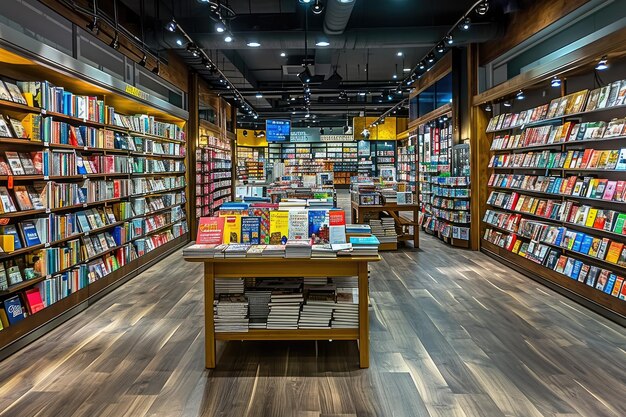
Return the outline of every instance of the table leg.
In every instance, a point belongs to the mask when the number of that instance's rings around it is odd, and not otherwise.
[[[368,304],[368,297],[369,293],[368,288],[368,269],[367,262],[358,262],[358,276],[359,298],[359,344],[360,368],[369,368],[369,327]]]
[[[419,214],[419,210],[414,210],[413,217],[413,224],[414,222],[413,228],[413,232],[414,248],[417,249],[419,248],[419,229],[418,222]]]
[[[351,209],[351,223],[356,224],[358,223],[357,211],[353,206]]]
[[[205,368],[215,368],[216,364],[216,350],[214,328],[214,267],[213,263],[204,263],[204,292],[205,296],[204,300],[205,308]]]

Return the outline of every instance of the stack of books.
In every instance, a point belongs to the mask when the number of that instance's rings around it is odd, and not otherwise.
[[[308,277],[304,276],[303,281],[305,287],[309,286],[313,286],[317,285],[322,286],[328,284],[328,278],[326,277]]]
[[[319,279],[311,278],[305,278],[305,284],[304,288],[306,296],[306,304],[303,305],[299,323],[299,328],[304,329],[321,329],[330,328],[330,322],[335,304],[336,294],[335,292],[336,288],[334,284],[328,284],[326,278]]]
[[[311,244],[309,240],[288,240],[285,246],[285,258],[310,258],[312,253],[312,249]]]
[[[365,237],[370,236],[372,232],[371,228],[369,224],[350,224],[346,225],[346,235],[351,236],[360,236]]]
[[[397,192],[392,188],[384,188],[380,190],[380,191],[383,197],[385,203],[397,203]]]
[[[214,310],[215,332],[248,332],[248,302],[243,294],[221,294],[218,299],[214,301]]]
[[[295,209],[305,209],[308,202],[304,199],[286,199],[279,202],[279,210],[288,209],[288,210]]]
[[[245,284],[243,278],[232,279],[224,278],[216,278],[214,286],[215,286],[215,295],[226,294],[240,294],[244,293],[244,288]]]
[[[376,236],[371,236],[367,237],[350,237],[350,242],[352,245],[353,250],[352,252],[352,256],[374,256],[378,255],[378,250],[380,243]]]
[[[334,305],[333,316],[331,323],[332,328],[359,328],[358,309],[358,288],[339,288],[338,286],[336,294],[336,304]]]
[[[270,302],[270,310],[267,321],[267,329],[297,329],[299,318],[301,305],[303,301],[303,295],[301,292],[285,291],[272,291]]]
[[[284,258],[285,256],[285,245],[266,245],[264,250],[263,251],[262,256],[265,258]]]
[[[229,244],[224,251],[224,258],[242,258],[246,257],[247,252],[250,247],[250,244]]]
[[[216,254],[221,255],[221,252],[225,249],[226,245],[204,244],[194,244],[183,249],[183,257],[188,258],[211,258],[216,257]]]
[[[343,277],[332,277],[332,281],[338,290],[353,289],[358,288],[358,277],[354,276],[347,276]]]
[[[333,209],[333,200],[332,198],[329,198],[325,199],[308,199],[307,202],[309,208],[312,209],[316,210],[325,209]]]
[[[248,250],[246,253],[246,257],[249,258],[260,258],[264,256],[264,252],[266,248],[266,245],[252,245]]]
[[[267,321],[270,310],[269,305],[271,297],[271,291],[259,291],[256,290],[252,291],[246,291],[245,294],[249,303],[249,329],[265,329],[267,326]]]
[[[372,234],[378,238],[379,242],[384,243],[397,243],[397,235],[395,227],[395,220],[391,217],[384,217],[380,220],[373,219],[369,221],[371,228]]]
[[[312,246],[311,254],[311,258],[336,258],[337,254],[332,248],[330,244],[318,244]]]

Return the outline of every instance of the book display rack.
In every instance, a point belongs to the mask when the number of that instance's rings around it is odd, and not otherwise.
[[[70,316],[85,308],[88,302],[134,276],[188,241],[186,206],[186,142],[184,120],[155,108],[150,115],[131,113],[136,109],[149,109],[147,105],[127,96],[85,83],[76,84],[76,78],[33,64],[29,66],[29,80],[4,78],[0,85],[0,240],[0,356],[8,355],[20,339],[61,318]],[[77,91],[63,86],[79,86]]]
[[[418,174],[417,165],[417,135],[410,135],[398,149],[397,176],[397,180],[400,182],[405,182],[408,187],[407,191],[411,191],[417,195],[417,172]]]
[[[213,136],[208,136],[206,145],[196,148],[196,217],[211,216],[224,202],[231,201],[232,191],[232,158],[231,145],[229,139],[223,139]]]
[[[237,146],[237,177],[238,181],[245,182],[253,181],[262,182],[266,179],[265,171],[266,149],[261,147],[257,148],[249,147]]]
[[[626,80],[617,80],[598,88],[578,91],[558,97],[548,103],[516,113],[505,113],[492,117],[485,132],[491,141],[491,155],[488,166],[490,173],[485,211],[482,216],[482,250],[497,256],[507,264],[514,264],[529,276],[540,279],[593,306],[597,311],[623,323],[626,316],[626,287],[623,283],[626,276],[626,228],[625,182],[626,164],[626,123],[624,119]]]

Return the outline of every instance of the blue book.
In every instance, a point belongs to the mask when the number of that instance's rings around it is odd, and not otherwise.
[[[309,210],[308,215],[309,237],[313,239],[313,244],[321,244],[329,242],[329,215],[327,210]]]
[[[3,227],[2,228],[2,234],[7,235],[12,235],[14,238],[14,248],[15,250],[23,248],[22,247],[21,241],[16,228],[15,225],[7,225]]]
[[[122,226],[117,226],[112,229],[111,234],[114,240],[115,240],[116,246],[120,246],[122,243],[122,235],[123,231],[122,230]]]
[[[580,248],[580,253],[587,254],[588,254],[591,247],[593,241],[593,237],[585,234],[582,240]]]
[[[603,290],[603,292],[607,294],[611,294],[612,291],[615,284],[616,278],[617,278],[616,274],[612,273],[611,273],[605,286]]]
[[[559,230],[556,238],[554,244],[558,246],[562,246],[561,245],[565,231],[566,229],[563,227],[559,227]]]
[[[241,218],[241,242],[244,244],[260,244],[260,240],[261,218],[254,216],[246,216]]]
[[[4,300],[4,307],[7,317],[9,324],[13,325],[25,318],[25,312],[23,307],[18,296],[17,295]]]
[[[249,208],[249,204],[240,202],[226,202],[221,205],[220,210],[246,210]]]
[[[36,227],[32,221],[25,221],[21,223],[20,222],[20,226],[24,240],[25,247],[35,246],[36,245],[40,245],[41,243],[40,239],[37,233]]]
[[[585,235],[584,233],[577,233],[575,238],[574,243],[571,250],[577,252],[579,252],[581,247],[582,242]]]
[[[350,243],[354,246],[379,246],[380,244],[379,239],[378,241],[377,237],[372,235],[373,236],[365,237],[350,237]]]
[[[583,265],[583,262],[579,260],[575,260],[571,275],[570,276],[572,279],[577,280],[580,273],[581,269]]]

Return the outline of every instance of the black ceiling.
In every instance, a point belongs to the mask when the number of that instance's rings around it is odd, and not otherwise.
[[[311,84],[311,112],[323,117],[345,120],[345,114],[369,109],[378,115],[408,94],[394,95],[393,100],[383,108],[376,98],[397,86],[406,73],[404,69],[413,69],[450,28],[477,0],[354,0],[354,6],[342,33],[331,35],[324,31],[324,22],[329,9],[329,3],[342,0],[320,0],[326,9],[317,16],[310,11],[311,4],[305,5],[296,0],[222,0],[236,15],[226,21],[233,35],[233,43],[224,43],[223,34],[217,34],[209,5],[201,0],[121,0],[130,22],[137,22],[143,4],[147,38],[152,47],[174,49],[207,80],[213,80],[211,74],[203,68],[199,59],[195,58],[175,41],[181,37],[163,30],[165,23],[174,17],[179,24],[210,57],[262,116],[291,116],[295,106],[301,115],[303,86],[297,75],[305,58],[305,26],[308,26],[308,56],[312,71],[322,79],[326,79],[336,70],[342,78],[341,84],[330,90],[317,83]],[[470,15],[485,22],[458,36],[460,41],[483,41],[494,36],[494,21],[501,21],[502,1],[510,8],[512,0],[491,0],[490,12],[484,17]],[[351,100],[336,100],[340,91],[346,91]],[[245,45],[251,41],[260,41],[262,47],[252,48]],[[320,39],[330,42],[329,47],[319,47],[315,45]],[[355,94],[366,90],[372,93],[364,98]],[[259,91],[263,93],[263,98],[254,97]],[[280,57],[282,51],[288,56]]]

